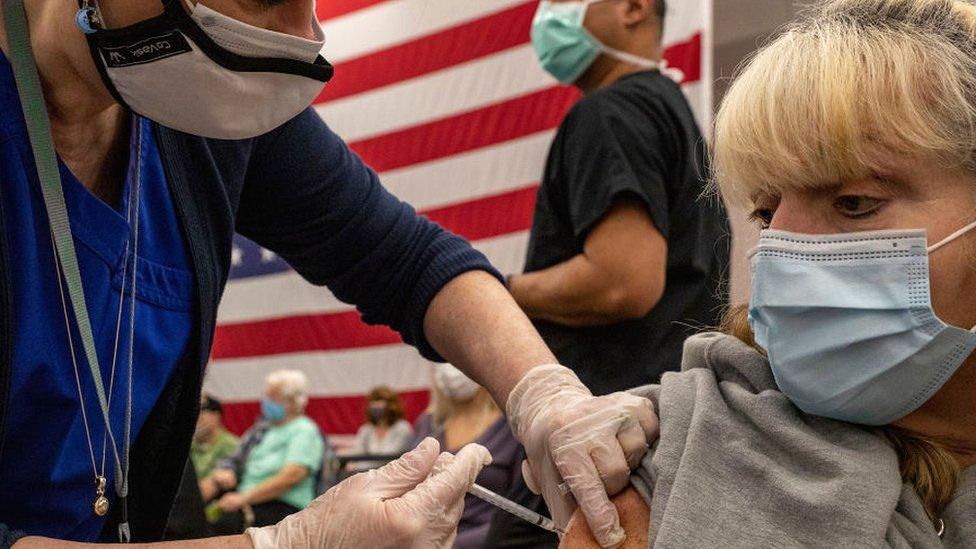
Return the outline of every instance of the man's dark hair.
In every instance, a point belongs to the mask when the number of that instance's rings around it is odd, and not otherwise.
[[[654,9],[655,13],[659,20],[659,23],[663,31],[664,24],[664,20],[666,15],[666,0],[654,0]]]

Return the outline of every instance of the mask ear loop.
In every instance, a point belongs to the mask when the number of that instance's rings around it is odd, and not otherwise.
[[[930,254],[957,239],[968,232],[976,228],[976,220],[953,233],[938,243],[933,245],[928,248],[928,253]]]
[[[968,232],[976,228],[976,220],[951,234],[940,242],[928,248],[928,253],[930,254],[935,251],[952,242]],[[976,326],[968,330],[972,333],[976,333]]]

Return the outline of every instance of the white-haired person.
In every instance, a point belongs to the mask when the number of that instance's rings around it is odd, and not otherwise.
[[[763,230],[752,254],[752,292],[749,306],[731,311],[723,333],[701,334],[686,341],[681,373],[665,374],[660,384],[636,391],[652,399],[661,422],[661,437],[632,482],[643,498],[627,492],[616,499],[628,543],[640,543],[637,530],[644,529],[643,547],[976,547],[976,297],[976,3],[971,0],[826,0],[757,54],[732,85],[715,122],[715,178],[726,199],[749,207]],[[574,522],[564,541],[566,548],[595,547],[582,520]]]
[[[296,370],[278,370],[266,377],[266,393],[261,402],[261,415],[255,425],[246,433],[236,454],[221,462],[211,476],[203,482],[205,499],[210,499],[221,493],[218,502],[222,515],[215,525],[215,530],[222,534],[242,533],[246,526],[265,526],[275,524],[282,519],[307,507],[315,498],[315,478],[322,465],[324,449],[324,441],[317,425],[303,413],[308,401],[308,380],[305,374]]]
[[[483,468],[476,480],[479,484],[497,493],[505,495],[521,480],[521,463],[524,458],[524,451],[512,432],[505,418],[486,390],[449,363],[441,363],[434,366],[430,406],[417,420],[414,446],[429,436],[435,438],[446,451],[453,452],[472,442],[488,448],[492,456],[492,462]],[[454,545],[454,549],[479,549],[483,547],[496,510],[493,506],[469,494],[465,499]]]

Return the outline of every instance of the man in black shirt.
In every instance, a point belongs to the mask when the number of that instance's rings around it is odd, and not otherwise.
[[[708,171],[707,149],[680,86],[662,72],[661,45],[664,0],[556,0],[541,3],[532,28],[533,42],[543,67],[563,82],[571,82],[586,94],[566,116],[551,147],[537,201],[525,272],[508,280],[511,293],[534,322],[561,362],[571,367],[594,393],[603,394],[658,381],[662,372],[679,369],[683,340],[693,331],[717,324],[726,298],[725,272],[729,248],[727,216],[719,198],[703,197]]]
[[[723,277],[728,258],[728,221],[720,200],[701,198],[708,175],[708,153],[689,106],[678,85],[661,71],[661,39],[665,0],[543,0],[533,21],[532,40],[542,66],[560,81],[579,87],[585,94],[565,118],[552,145],[539,192],[526,265],[527,274],[508,277],[508,285],[513,297],[530,317],[561,362],[570,367],[596,395],[656,382],[663,371],[679,369],[683,339],[700,327],[717,325],[727,290]],[[558,538],[504,513],[495,513],[484,547],[511,549],[557,547]],[[520,482],[506,496],[546,514],[543,498],[535,496]]]

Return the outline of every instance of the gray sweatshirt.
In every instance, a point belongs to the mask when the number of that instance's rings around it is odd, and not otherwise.
[[[851,547],[976,548],[976,466],[965,470],[953,500],[944,513],[945,533],[940,541],[913,487],[902,483],[895,453],[880,437],[855,425],[803,414],[778,390],[766,358],[734,337],[709,332],[692,337],[685,343],[682,371],[665,374],[660,385],[647,386],[632,391],[652,400],[661,420],[661,436],[638,470],[635,485],[651,506],[649,543],[655,547]]]

